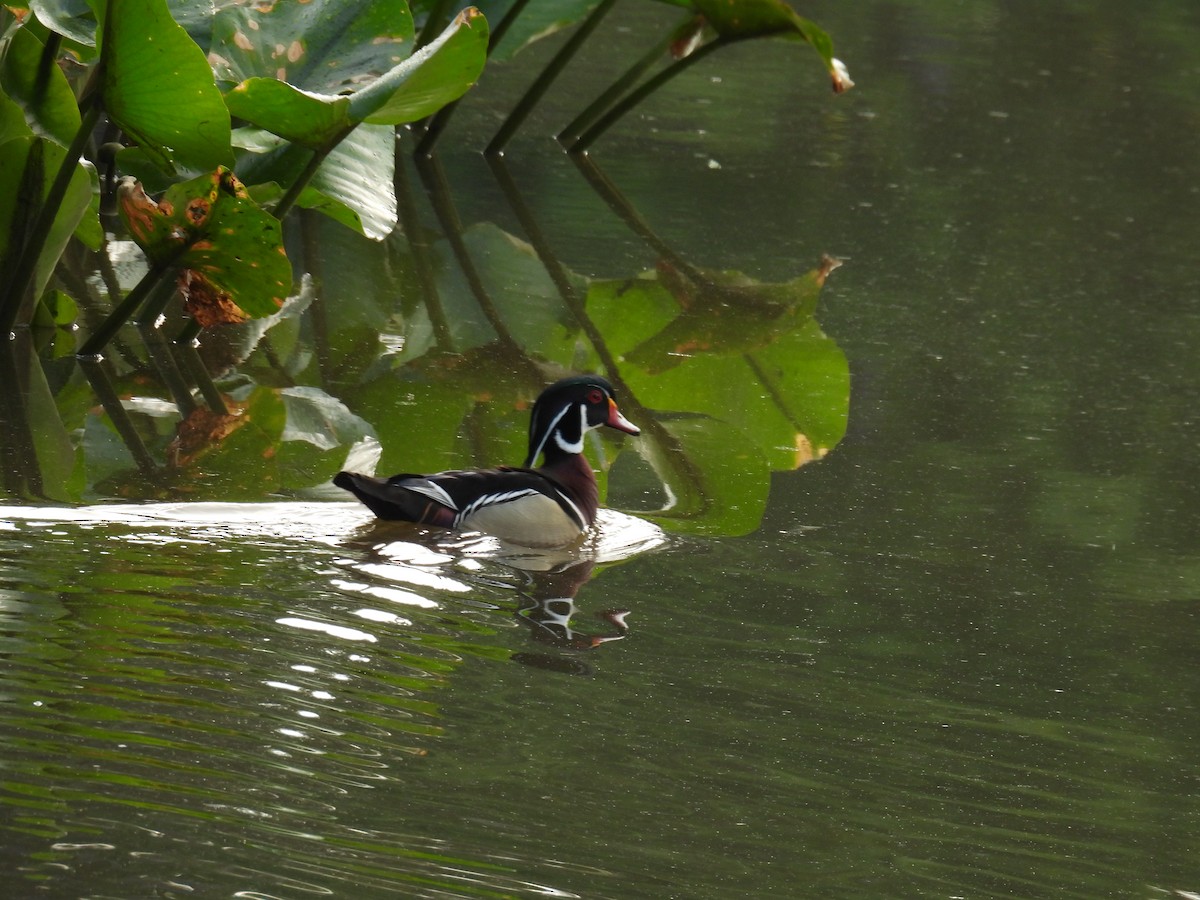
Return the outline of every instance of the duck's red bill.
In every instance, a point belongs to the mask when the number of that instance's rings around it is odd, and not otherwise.
[[[640,429],[623,416],[614,401],[610,399],[609,415],[606,424],[610,427],[632,435],[636,435],[640,434]]]

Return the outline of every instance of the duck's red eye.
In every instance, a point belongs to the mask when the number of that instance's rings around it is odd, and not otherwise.
[[[599,404],[603,402],[604,398],[603,392],[600,389],[594,388],[589,391],[587,397],[587,401],[591,404]]]

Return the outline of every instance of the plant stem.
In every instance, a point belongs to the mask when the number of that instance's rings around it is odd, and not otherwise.
[[[415,40],[414,51],[419,49],[432,41],[434,37],[442,31],[449,20],[449,12],[453,5],[453,0],[434,0],[425,22]]]
[[[584,153],[593,142],[607,131],[612,125],[644,99],[671,79],[715,50],[731,41],[719,37],[696,49],[693,53],[676,61],[645,82],[639,87],[628,94],[592,125],[573,143],[567,148],[569,153]]]
[[[322,163],[338,142],[344,138],[344,133],[328,146],[316,150],[305,168],[289,187],[286,193],[277,203],[272,211],[272,215],[281,222],[291,210],[302,192],[311,180]]]
[[[573,141],[607,109],[632,87],[641,77],[661,59],[684,28],[691,24],[693,17],[689,14],[680,27],[673,30],[662,40],[652,47],[605,91],[558,133],[557,140],[564,145]]]
[[[427,158],[432,155],[434,147],[462,98],[448,104],[426,120],[425,129],[415,151],[418,156]],[[531,0],[516,0],[505,14],[495,29],[490,32],[487,53],[489,57],[516,19]]]
[[[602,0],[597,5],[526,91],[485,150],[485,155],[500,155],[511,138],[581,46],[612,8],[617,0]]]

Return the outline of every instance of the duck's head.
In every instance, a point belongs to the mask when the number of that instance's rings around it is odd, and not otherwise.
[[[612,385],[602,377],[591,375],[564,378],[545,389],[536,402],[531,415],[529,435],[529,450],[525,465],[531,468],[543,453],[547,464],[566,456],[582,453],[584,433],[604,425],[632,435],[640,434],[640,430],[623,416],[617,406]]]

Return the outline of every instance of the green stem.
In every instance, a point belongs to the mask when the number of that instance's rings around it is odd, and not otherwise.
[[[289,187],[287,191],[274,208],[272,212],[275,218],[282,221],[291,210],[302,192],[308,185],[326,158],[357,126],[353,124],[338,134],[324,146],[314,151],[312,156],[305,168]]]
[[[444,29],[450,18],[449,14],[453,4],[453,0],[435,0],[435,1],[427,16],[424,24],[414,43],[414,51],[428,44]]]
[[[573,143],[567,148],[569,153],[584,153],[593,142],[607,131],[612,125],[648,96],[670,80],[715,50],[730,41],[719,37],[701,46],[688,56],[676,61],[645,82],[639,87],[628,94],[592,125]]]
[[[79,161],[100,114],[100,107],[93,101],[84,109],[80,126],[65,155],[48,193],[42,201],[37,214],[23,244],[23,251],[8,281],[7,294],[0,293],[0,335],[9,332],[20,317],[23,325],[30,316],[37,298],[32,296],[38,262]]]
[[[461,98],[446,105],[426,120],[425,129],[415,151],[418,156],[425,158],[431,157],[436,144],[461,100]],[[495,29],[490,32],[487,53],[489,57],[516,19],[531,0],[516,0],[506,13]]]
[[[485,150],[485,155],[501,155],[507,143],[561,72],[571,60],[577,51],[615,4],[616,0],[601,0],[567,42],[552,59],[522,97]]]
[[[558,141],[565,145],[571,143],[605,111],[623,95],[662,58],[683,30],[692,24],[694,17],[689,14],[682,24],[671,32],[662,40],[651,48],[606,90],[557,134]]]

